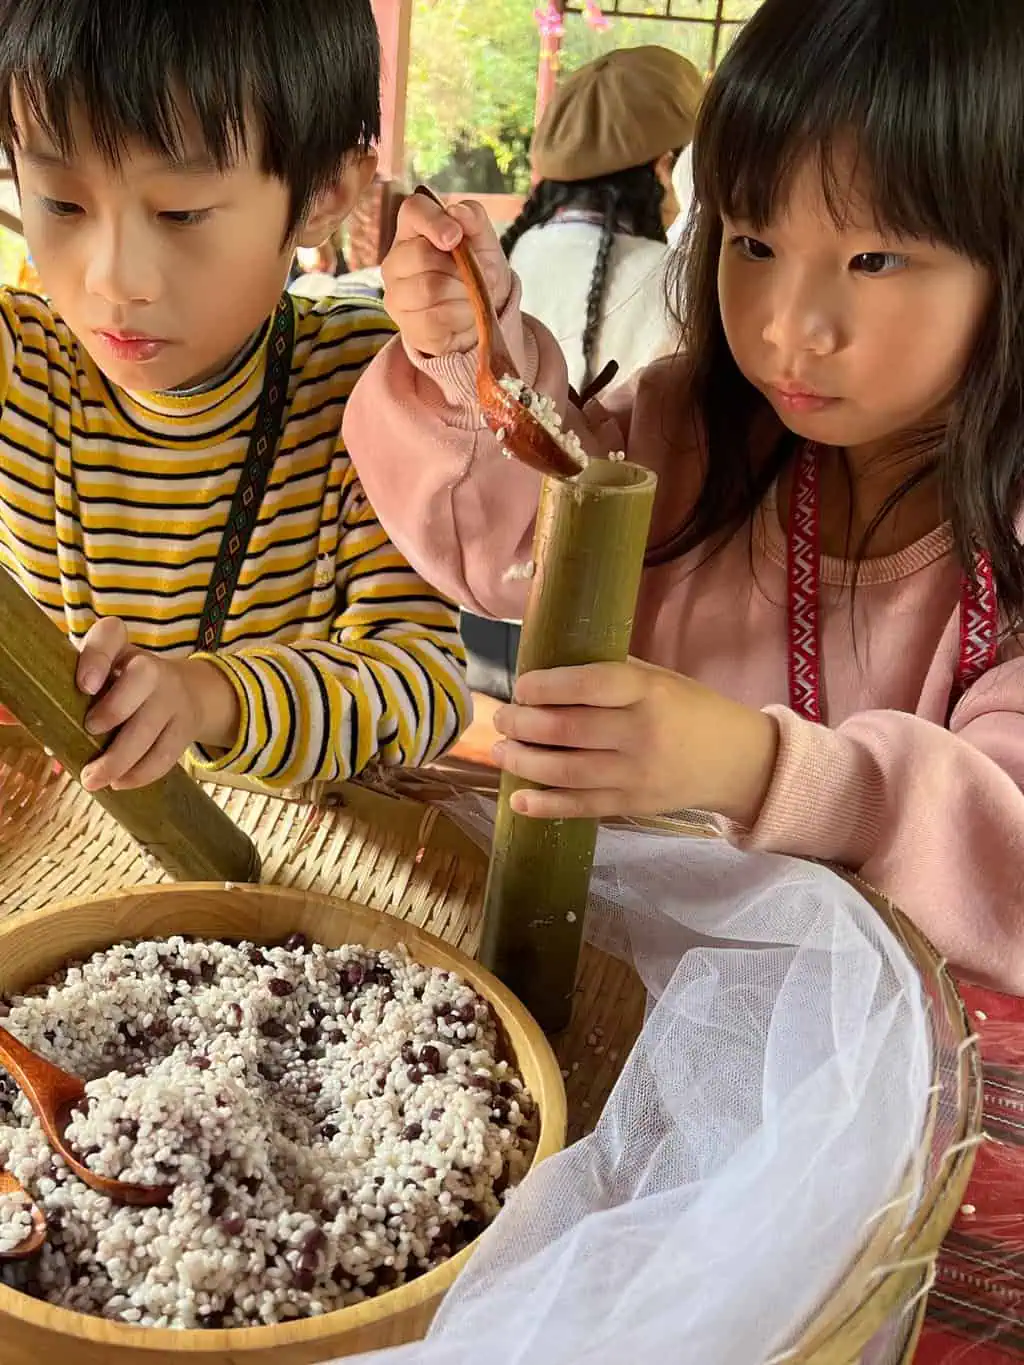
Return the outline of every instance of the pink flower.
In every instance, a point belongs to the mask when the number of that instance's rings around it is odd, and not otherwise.
[[[585,22],[596,31],[606,31],[610,26],[610,21],[604,13],[598,0],[585,0]]]
[[[546,7],[538,7],[534,12],[534,18],[543,38],[561,38],[564,34],[564,26],[563,17],[553,0],[548,0]]]

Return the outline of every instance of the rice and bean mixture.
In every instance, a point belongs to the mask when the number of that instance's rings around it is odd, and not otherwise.
[[[524,407],[530,410],[539,423],[563,450],[578,466],[580,471],[586,468],[590,460],[577,434],[564,426],[562,418],[553,399],[533,389],[519,378],[508,376],[499,381],[500,386]],[[514,458],[514,452],[504,445],[508,434],[506,428],[499,428],[494,434],[506,458]],[[608,453],[607,458],[612,463],[625,462],[625,450],[616,450]]]
[[[32,1232],[31,1202],[26,1195],[16,1192],[0,1193],[0,1255],[12,1251],[26,1240]]]
[[[536,1141],[536,1107],[509,1063],[501,1059],[498,1029],[487,1003],[455,975],[417,964],[405,953],[310,944],[298,934],[279,947],[172,939],[122,944],[67,969],[49,984],[0,1006],[5,1025],[28,1045],[87,1081],[88,1105],[69,1122],[65,1136],[93,1171],[130,1182],[175,1186],[169,1206],[145,1209],[116,1204],[83,1185],[51,1151],[24,1098],[0,1069],[0,1164],[16,1176],[46,1212],[51,1236],[37,1261],[0,1263],[9,1282],[63,1307],[135,1324],[175,1328],[251,1326],[322,1314],[388,1290],[442,1263],[481,1232],[530,1165]],[[0,1246],[22,1227],[23,1211],[16,1200],[0,1203]]]
[[[589,459],[578,436],[571,430],[563,428],[562,419],[553,400],[549,396],[532,389],[518,377],[505,377],[499,381],[501,387],[523,406],[529,409],[540,424],[563,450],[582,470],[587,464]],[[512,451],[504,446],[507,432],[500,428],[495,434],[506,458],[514,458]]]

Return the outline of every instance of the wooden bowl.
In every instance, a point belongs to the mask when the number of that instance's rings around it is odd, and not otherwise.
[[[538,1106],[541,1127],[534,1164],[561,1149],[565,1138],[566,1100],[559,1065],[539,1027],[513,995],[467,956],[409,924],[357,904],[307,892],[273,887],[176,884],[135,890],[62,905],[0,922],[0,994],[21,991],[51,975],[68,960],[102,950],[124,940],[186,934],[215,938],[246,938],[261,943],[279,942],[295,931],[333,948],[349,942],[388,950],[403,942],[418,962],[456,972],[490,1003],[504,1032],[509,1052]],[[139,1328],[69,1311],[0,1286],[0,1362],[4,1365],[37,1365],[46,1359],[62,1365],[179,1365],[184,1355],[210,1365],[307,1365],[409,1342],[423,1336],[442,1298],[474,1249],[470,1245],[444,1264],[413,1281],[366,1302],[317,1318],[270,1326],[209,1331]]]

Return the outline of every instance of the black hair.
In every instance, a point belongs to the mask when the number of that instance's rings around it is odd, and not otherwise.
[[[584,390],[592,377],[593,359],[602,321],[602,311],[614,238],[617,233],[625,233],[663,243],[667,240],[660,211],[665,192],[652,163],[613,174],[575,182],[541,180],[533,190],[520,214],[503,235],[501,243],[506,256],[510,256],[516,243],[528,229],[545,225],[562,209],[571,207],[602,214],[602,229],[587,301],[587,310],[582,345],[585,363]]]
[[[1014,524],[1024,502],[1024,54],[1024,27],[1019,0],[766,0],[733,45],[709,87],[699,116],[695,144],[695,208],[676,259],[676,310],[693,370],[688,399],[703,440],[703,487],[685,523],[648,557],[662,563],[736,531],[750,518],[797,447],[797,438],[783,438],[767,456],[757,453],[751,434],[771,409],[737,368],[724,333],[716,286],[724,215],[764,226],[784,202],[793,174],[810,154],[820,164],[826,201],[839,224],[844,210],[836,167],[852,136],[859,164],[869,176],[875,219],[892,233],[944,244],[988,270],[994,295],[963,379],[942,425],[913,436],[931,460],[883,506],[876,524],[926,472],[937,475],[962,567],[972,575],[977,550],[991,554],[1002,613],[1013,631],[1024,622],[1024,559]]]
[[[0,0],[0,146],[11,160],[19,135],[11,105],[15,85],[33,115],[65,158],[73,153],[72,114],[82,109],[99,150],[116,165],[129,139],[137,139],[173,160],[182,153],[182,101],[187,101],[197,118],[207,153],[224,169],[256,139],[263,170],[289,187],[291,206],[288,235],[298,226],[319,194],[334,185],[348,154],[367,149],[380,135],[380,59],[378,34],[369,0]]]

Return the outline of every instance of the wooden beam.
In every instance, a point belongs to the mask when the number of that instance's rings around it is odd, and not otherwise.
[[[540,56],[538,70],[534,122],[534,127],[538,125],[557,88],[559,58],[562,39],[558,36],[541,36]],[[564,16],[566,9],[566,0],[554,0],[555,8]]]
[[[653,20],[664,23],[711,26],[719,24],[724,28],[740,28],[746,20],[718,19],[713,16],[681,16],[673,14],[665,16],[642,10],[618,10],[613,14],[609,14],[608,18],[629,18],[643,20]],[[568,15],[584,15],[582,10],[569,8]]]
[[[602,9],[607,18],[637,18],[679,24],[695,23],[700,24],[713,24],[722,20],[696,14],[679,14],[672,11],[671,0],[659,0],[663,7],[661,12],[653,11],[648,2],[648,7],[643,9],[629,8],[626,0],[601,0]],[[585,16],[586,8],[582,0],[566,0],[566,13]],[[725,20],[726,23],[742,24],[745,20]]]
[[[603,11],[609,19],[624,18],[708,27],[712,29],[712,48],[709,68],[712,72],[716,69],[722,48],[722,40],[727,30],[739,30],[747,20],[725,18],[723,0],[715,0],[715,11],[714,15],[682,14],[672,12],[671,0],[661,0],[664,9],[658,13],[650,8],[629,8],[629,0],[602,0]],[[583,0],[564,0],[566,14],[572,16],[585,16],[586,12]]]
[[[20,220],[14,215],[1,208],[0,209],[0,228],[3,228],[20,236],[24,236],[23,226]]]
[[[371,0],[381,39],[382,67],[382,135],[379,150],[379,175],[386,180],[403,178],[405,163],[405,123],[412,10],[413,0]]]

